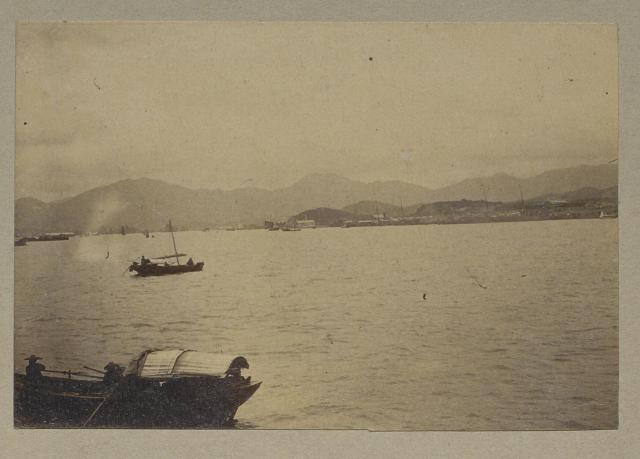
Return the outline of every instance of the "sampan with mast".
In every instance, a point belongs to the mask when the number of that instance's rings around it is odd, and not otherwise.
[[[185,257],[186,255],[177,251],[174,234],[172,228],[171,221],[169,221],[169,228],[172,238],[174,250],[174,254],[150,259],[145,258],[144,256],[140,258],[140,262],[134,261],[128,268],[129,272],[135,272],[140,276],[156,276],[182,273],[198,271],[202,271],[205,262],[200,262],[194,263],[190,257],[186,264],[180,264],[180,257]],[[156,260],[168,260],[173,258],[177,259],[175,263],[170,263],[167,261],[161,262]]]

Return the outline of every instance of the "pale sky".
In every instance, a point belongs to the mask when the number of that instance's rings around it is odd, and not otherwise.
[[[309,173],[329,172],[364,181],[399,179],[436,189],[463,179],[502,172],[525,177],[555,168],[604,163],[617,158],[617,33],[614,25],[439,24],[257,23],[80,23],[72,24],[23,24],[18,27],[17,44],[16,197],[32,196],[49,202],[122,179],[146,176],[194,188],[286,187]]]

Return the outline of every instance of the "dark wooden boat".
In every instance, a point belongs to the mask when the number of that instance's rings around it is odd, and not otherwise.
[[[205,262],[200,262],[194,263],[191,257],[186,264],[181,264],[180,257],[185,257],[186,254],[177,252],[174,234],[172,228],[171,221],[169,221],[169,227],[172,238],[175,255],[162,256],[147,260],[144,256],[140,257],[140,262],[134,261],[128,268],[129,272],[135,272],[140,276],[144,277],[149,276],[157,276],[202,271]],[[167,260],[175,258],[176,262],[172,263],[158,260]]]
[[[49,234],[44,234],[27,238],[26,237],[27,241],[33,242],[54,241],[63,241],[68,240],[74,233],[47,233]]]
[[[140,276],[157,276],[173,274],[177,274],[191,272],[202,271],[205,262],[200,262],[192,264],[179,264],[159,263],[151,261],[144,263],[139,263],[135,260],[129,267],[129,272],[135,272]]]
[[[119,427],[160,428],[189,428],[222,427],[232,425],[237,409],[256,392],[262,383],[252,383],[251,378],[242,376],[241,371],[249,366],[244,357],[232,357],[186,350],[170,350],[142,352],[129,366],[122,376],[116,379],[95,381],[43,376],[34,379],[20,374],[15,374],[15,426],[32,427],[90,427],[113,428]]]
[[[295,217],[291,217],[287,222],[287,223],[279,228],[283,231],[300,231],[300,228],[298,227],[297,220]]]

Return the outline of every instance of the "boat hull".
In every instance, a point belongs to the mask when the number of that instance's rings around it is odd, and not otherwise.
[[[14,374],[14,416],[16,426],[27,427],[77,427],[80,419],[88,419],[92,412],[104,399],[106,395],[107,387],[100,382],[67,379],[63,378],[43,377],[36,382],[30,382],[24,375]]]
[[[193,265],[164,265],[153,263],[144,265],[135,263],[129,267],[129,272],[136,272],[138,276],[144,277],[149,276],[158,276],[202,271],[205,262],[199,262]]]
[[[242,378],[189,377],[158,380],[129,376],[110,388],[100,383],[70,381],[65,385],[63,378],[43,378],[36,384],[28,382],[24,376],[15,374],[15,415],[16,427],[49,427],[134,428],[211,428],[222,427],[232,424],[237,409],[253,395],[261,383],[251,384],[249,380]]]
[[[167,381],[161,385],[157,382],[151,382],[133,378],[130,384],[120,388],[114,395],[112,403],[106,402],[104,411],[96,418],[96,426],[120,426],[138,428],[212,428],[232,425],[236,412],[241,405],[248,400],[259,387],[260,383],[254,384],[236,383],[222,379],[216,380],[206,377],[198,377],[185,380]]]

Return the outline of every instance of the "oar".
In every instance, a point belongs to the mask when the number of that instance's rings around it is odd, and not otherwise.
[[[93,378],[97,379],[101,379],[103,378],[94,375],[84,374],[86,373],[71,372],[70,370],[66,371],[54,370],[50,370],[44,369],[46,370],[41,370],[44,372],[62,374],[69,376],[79,376]]]
[[[77,373],[72,373],[72,375],[84,377],[96,379],[103,379],[102,377],[84,373],[76,372]]]
[[[71,374],[70,370],[66,371],[54,370],[50,370],[44,369],[46,370],[42,370],[43,372],[54,373],[63,374],[67,375]]]
[[[87,366],[83,366],[83,368],[88,369],[94,371],[103,375],[105,374],[105,372],[97,369],[92,368]]]

